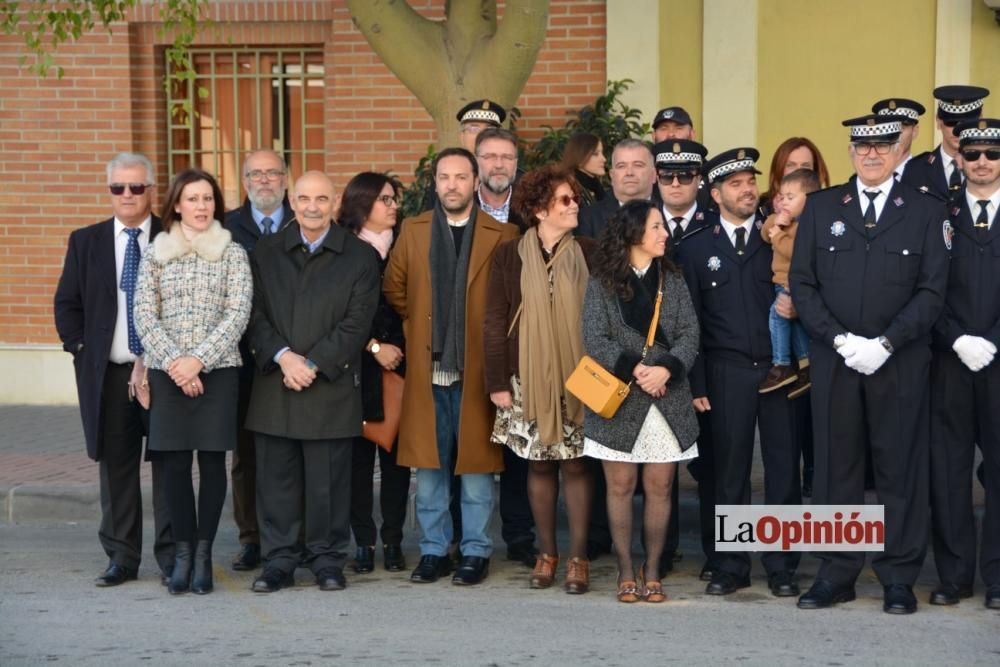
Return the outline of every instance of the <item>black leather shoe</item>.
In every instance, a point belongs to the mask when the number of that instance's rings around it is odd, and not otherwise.
[[[750,587],[750,581],[749,576],[741,577],[731,573],[719,571],[713,574],[712,578],[706,589],[706,594],[713,595],[728,595],[742,588]]]
[[[527,567],[534,568],[537,559],[538,551],[532,542],[519,542],[507,546],[507,560],[518,562]]]
[[[171,577],[173,569],[173,565],[171,564],[161,570],[161,583],[163,586],[167,586]]]
[[[987,588],[985,595],[985,599],[984,604],[986,608],[993,609],[1000,609],[1000,585],[995,585]]]
[[[383,550],[383,557],[385,569],[391,572],[398,572],[406,570],[406,562],[400,545],[384,545]]]
[[[592,541],[588,540],[586,549],[587,555],[587,559],[591,561],[598,559],[601,555],[610,554],[612,550],[612,544],[608,542],[598,541]]]
[[[452,570],[452,566],[451,559],[447,556],[423,555],[411,575],[410,580],[416,583],[432,583],[438,580],[442,576],[449,574]]]
[[[316,582],[320,590],[325,591],[331,591],[342,590],[346,588],[346,580],[340,567],[330,566],[322,569],[316,576]]]
[[[251,591],[261,593],[271,593],[294,584],[294,578],[292,573],[287,573],[276,568],[265,568],[261,574],[253,583]]]
[[[196,544],[195,552],[193,562],[193,571],[191,579],[191,592],[198,594],[206,594],[211,593],[214,588],[211,556],[212,546],[212,542],[207,540],[199,540]]]
[[[475,585],[480,583],[487,577],[489,568],[489,558],[470,556],[465,556],[459,565],[452,579],[452,583],[458,585]]]
[[[173,571],[167,585],[168,591],[171,595],[175,595],[185,593],[189,590],[191,575],[193,555],[190,543],[176,543],[175,560]]]
[[[828,580],[816,579],[810,589],[798,599],[797,606],[801,609],[817,609],[826,608],[838,603],[849,602],[856,598],[855,588],[851,585],[838,585]]]
[[[777,597],[785,597],[798,596],[800,592],[799,588],[791,572],[784,571],[782,572],[777,572],[769,576],[768,582],[771,593]]]
[[[716,567],[710,562],[706,562],[703,566],[699,575],[699,580],[707,582],[711,581],[716,571]]]
[[[884,587],[884,598],[883,611],[892,614],[913,614],[917,609],[917,600],[913,593],[911,586],[904,584],[893,584]]]
[[[104,573],[95,579],[95,585],[99,587],[108,587],[117,586],[127,581],[134,580],[137,578],[137,571],[133,569],[114,563],[110,563]]]
[[[953,605],[958,603],[961,599],[971,597],[973,594],[972,586],[962,586],[954,584],[942,583],[931,594],[929,600],[930,604],[935,605]]]
[[[259,567],[261,561],[260,554],[260,548],[258,544],[247,543],[242,545],[240,551],[232,560],[232,569],[236,571],[251,571]]]
[[[358,546],[356,550],[355,561],[352,567],[355,572],[360,574],[373,572],[375,567],[374,562],[374,558],[375,546]]]

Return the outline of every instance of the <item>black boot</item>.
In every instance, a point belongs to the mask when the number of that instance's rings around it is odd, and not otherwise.
[[[168,592],[173,595],[185,593],[189,590],[192,559],[192,552],[190,543],[182,542],[177,542],[176,547],[174,565],[168,585],[167,583]]]
[[[213,588],[212,565],[211,555],[212,549],[212,542],[208,540],[198,540],[196,546],[194,557],[194,571],[192,579],[191,588],[192,592],[199,594],[206,594],[212,592]]]

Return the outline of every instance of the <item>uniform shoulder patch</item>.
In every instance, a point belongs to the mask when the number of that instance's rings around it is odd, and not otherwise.
[[[954,230],[949,220],[945,220],[942,225],[942,231],[945,248],[950,251],[952,248],[953,242]]]

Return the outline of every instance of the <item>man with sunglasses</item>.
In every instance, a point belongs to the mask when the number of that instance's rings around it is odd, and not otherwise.
[[[981,116],[984,100],[991,92],[986,88],[964,85],[949,85],[936,88],[933,93],[937,101],[936,124],[942,135],[942,143],[933,150],[916,156],[903,174],[904,182],[920,191],[934,196],[946,202],[957,195],[963,183],[962,167],[958,159],[959,139],[952,131],[959,122],[977,119]]]
[[[976,561],[976,529],[972,501],[972,472],[976,442],[981,448],[988,481],[985,485],[986,502],[980,549],[981,577],[986,586],[985,607],[1000,610],[1000,479],[1000,424],[995,397],[1000,394],[1000,362],[995,361],[1000,335],[1000,228],[996,214],[1000,203],[1000,120],[983,118],[961,122],[954,129],[960,148],[966,184],[951,203],[950,224],[943,231],[951,256],[944,312],[934,328],[931,394],[931,435],[930,454],[932,531],[935,562],[940,582],[929,598],[931,604],[950,605],[972,596]]]
[[[232,233],[233,237],[250,255],[260,239],[276,233],[294,221],[294,214],[287,199],[287,166],[282,156],[272,150],[263,149],[250,152],[244,159],[242,184],[248,196],[242,206],[226,213],[224,227]],[[234,519],[239,531],[240,550],[232,561],[233,570],[244,571],[256,569],[260,563],[260,544],[256,507],[256,463],[254,433],[244,428],[249,404],[254,373],[254,362],[246,334],[239,344],[244,366],[240,370],[238,405],[239,433],[231,464]]]
[[[903,121],[897,116],[873,114],[843,121],[851,131],[849,153],[856,175],[845,184],[810,194],[800,220],[790,271],[790,291],[800,319],[810,335],[815,473],[814,504],[857,505],[865,504],[865,447],[870,443],[878,503],[884,505],[884,552],[874,554],[872,565],[883,587],[883,611],[894,614],[913,614],[917,606],[912,587],[922,567],[928,537],[930,334],[944,304],[948,267],[947,211],[932,198],[926,197],[894,178]],[[855,599],[855,582],[865,563],[864,551],[822,551],[820,568],[810,590],[798,599],[799,609],[818,609]]]
[[[112,587],[136,578],[142,554],[142,511],[140,479],[143,440],[149,417],[134,394],[143,391],[143,349],[134,328],[132,313],[139,261],[154,236],[161,231],[160,220],[151,214],[154,172],[148,158],[134,153],[121,153],[107,164],[107,177],[113,218],[71,232],[63,270],[54,299],[55,324],[64,349],[72,354],[88,456],[99,463],[102,518],[98,534],[110,564],[94,583],[99,587]],[[164,578],[173,571],[174,547],[162,491],[162,463],[149,454],[152,466],[155,530],[154,553]]]

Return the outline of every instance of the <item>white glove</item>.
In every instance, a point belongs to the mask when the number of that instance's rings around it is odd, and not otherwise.
[[[846,365],[860,373],[870,375],[876,372],[888,359],[890,354],[877,339],[859,337],[849,334],[848,345],[852,346],[845,356]],[[852,335],[854,339],[852,344],[851,339]]]
[[[836,350],[845,360],[856,352],[858,343],[866,339],[864,339],[851,333],[847,333],[845,336],[845,341],[843,344],[836,348]]]
[[[981,337],[966,335],[962,335],[957,338],[952,347],[964,364],[973,372],[977,372],[992,363],[997,350],[996,346],[991,342]]]

